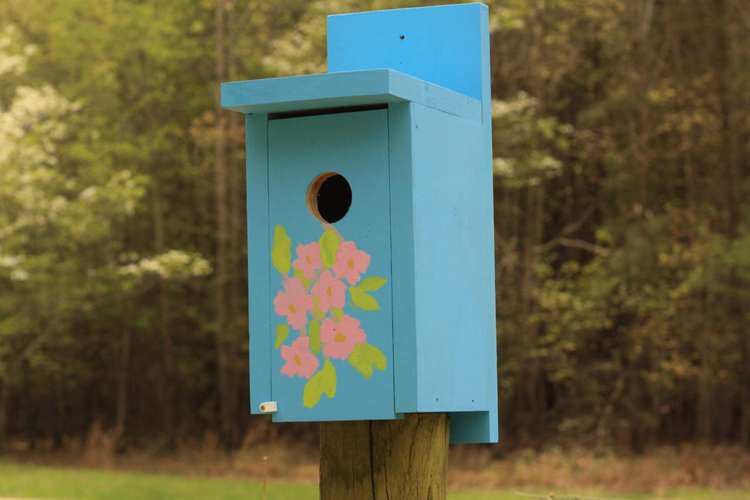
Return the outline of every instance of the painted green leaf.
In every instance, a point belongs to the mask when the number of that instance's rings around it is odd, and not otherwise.
[[[359,372],[363,375],[365,379],[369,379],[373,373],[373,368],[377,369],[381,371],[385,370],[387,366],[387,359],[384,353],[376,347],[370,344],[358,344],[354,349],[348,359],[349,363]]]
[[[387,282],[386,278],[378,276],[371,276],[364,279],[356,286],[361,290],[366,292],[370,292],[375,291],[383,287]]]
[[[285,324],[279,324],[276,329],[275,344],[275,348],[278,349],[284,342],[288,338],[289,332],[289,327]]]
[[[319,321],[324,319],[325,315],[320,309],[319,304],[319,299],[316,295],[312,297],[313,301],[313,305],[312,312],[313,318],[319,320]]]
[[[323,320],[325,317],[325,313],[316,308],[315,307],[312,312],[314,318],[318,320]]]
[[[334,367],[330,361],[326,359],[321,370],[311,377],[304,387],[303,396],[303,406],[307,408],[312,408],[318,404],[323,394],[326,394],[329,399],[334,397],[336,392],[336,372]]]
[[[302,282],[305,289],[308,289],[312,281],[304,277],[304,273],[299,269],[295,267],[293,269],[293,276],[297,278]]]
[[[341,239],[337,232],[329,228],[323,234],[320,239],[321,257],[321,261],[326,268],[330,268],[334,263],[336,255]]]
[[[341,319],[339,318],[343,317],[344,313],[342,309],[334,308],[332,308],[331,311],[332,316],[336,319]]]
[[[351,300],[354,306],[367,311],[376,311],[380,309],[380,306],[377,300],[369,294],[357,287],[353,287],[349,289]]]
[[[309,327],[310,347],[312,352],[316,354],[320,352],[321,345],[320,344],[319,329],[320,331],[320,323],[316,320],[311,320],[309,323]]]
[[[291,240],[283,226],[279,225],[276,225],[274,231],[272,254],[272,263],[275,269],[285,276],[289,273],[291,266]]]

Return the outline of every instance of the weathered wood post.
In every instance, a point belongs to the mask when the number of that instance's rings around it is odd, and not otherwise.
[[[390,421],[333,422],[321,424],[320,499],[444,499],[446,495],[446,475],[448,459],[449,432],[447,415],[439,413],[421,413]]]
[[[321,494],[324,499],[379,498],[444,498],[448,442],[496,442],[498,438],[495,322],[488,10],[482,3],[334,15],[328,18],[328,73],[222,84],[222,106],[246,114],[251,412],[271,414],[274,422],[319,421],[321,425]]]

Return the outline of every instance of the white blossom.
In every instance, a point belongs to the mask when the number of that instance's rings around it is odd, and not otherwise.
[[[172,249],[159,255],[141,259],[137,262],[126,265],[121,268],[121,272],[126,275],[135,276],[142,276],[148,274],[155,274],[163,278],[170,279],[184,279],[192,277],[196,277],[205,276],[211,273],[211,266],[209,262],[198,253]]]

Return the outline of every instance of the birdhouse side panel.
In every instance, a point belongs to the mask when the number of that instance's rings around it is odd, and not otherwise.
[[[494,241],[491,167],[486,160],[484,130],[481,122],[460,119],[414,103],[412,109],[413,186],[418,398],[418,411],[487,411],[496,380],[489,375],[495,348],[494,257]]]

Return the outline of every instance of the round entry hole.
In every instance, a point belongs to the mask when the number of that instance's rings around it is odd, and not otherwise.
[[[349,183],[343,175],[332,172],[326,172],[315,178],[308,188],[307,197],[307,205],[312,214],[320,220],[331,224],[339,221],[346,215],[351,205],[352,199],[352,191]]]

